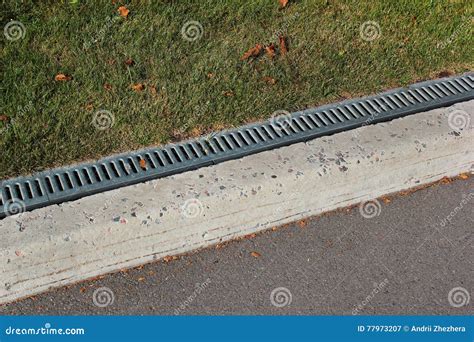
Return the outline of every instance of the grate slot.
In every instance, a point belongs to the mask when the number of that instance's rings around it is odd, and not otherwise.
[[[436,84],[435,86],[443,95],[444,96],[450,96],[451,94],[449,90],[445,87],[443,87],[443,84]]]
[[[61,173],[61,177],[64,182],[64,183],[68,190],[69,189],[73,189],[74,187],[70,177],[68,173],[67,172],[62,174]]]
[[[427,87],[429,88],[428,89],[432,91],[432,93],[434,93],[437,98],[442,98],[444,97],[442,93],[434,87],[431,85]]]
[[[394,97],[402,104],[402,108],[403,106],[405,107],[409,106],[409,103],[398,94],[394,94]]]
[[[117,167],[116,163],[114,161],[110,161],[112,162],[109,162],[109,166],[112,171],[115,178],[117,178],[121,177],[121,173],[120,173],[118,168]]]
[[[302,121],[306,128],[307,129],[311,130],[315,128],[313,124],[309,122],[309,120],[304,116],[300,116],[301,123]]]
[[[102,180],[102,178],[99,172],[99,170],[97,166],[95,165],[91,167],[92,171],[92,175],[94,176],[96,182],[101,182]],[[129,158],[130,160],[132,159],[130,158]]]
[[[112,179],[111,175],[109,174],[109,170],[107,168],[105,164],[101,164],[100,167],[100,171],[101,169],[102,173],[105,177],[105,179],[109,180]]]
[[[159,151],[154,151],[153,154],[155,157],[157,161],[161,167],[164,167],[165,165],[159,153],[157,152]],[[200,146],[199,143],[198,146]]]
[[[26,199],[25,198],[19,184],[15,184],[14,186],[15,198],[22,200]]]
[[[44,192],[42,188],[39,180],[37,179],[34,180],[35,188],[34,186],[35,192],[35,193],[40,197],[44,195]]]
[[[331,109],[329,111],[333,116],[337,118],[338,121],[342,123],[343,122],[346,120],[336,111],[337,110]]]
[[[178,149],[180,153],[180,156],[184,156],[184,159],[189,160],[193,159],[192,158],[190,154],[188,152],[183,145],[178,145]]]
[[[162,152],[164,156],[166,161],[167,161],[169,165],[173,165],[175,163],[169,154],[167,150],[163,150],[163,152]]]

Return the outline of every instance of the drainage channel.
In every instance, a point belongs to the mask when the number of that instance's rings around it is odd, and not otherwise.
[[[155,148],[151,148],[108,157],[92,163],[87,163],[46,171],[30,176],[5,180],[0,183],[0,219],[6,216],[50,205],[78,199],[93,194],[121,187],[188,171],[267,150],[337,133],[366,125],[390,120],[423,111],[449,106],[455,103],[474,99],[474,73],[469,73],[464,75],[419,83],[373,96],[350,100],[284,115],[275,116],[271,120],[217,133],[213,135]]]

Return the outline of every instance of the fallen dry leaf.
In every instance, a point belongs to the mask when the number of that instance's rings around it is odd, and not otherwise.
[[[275,52],[275,47],[273,43],[265,47],[265,51],[267,56],[271,59],[274,58],[276,53]]]
[[[0,115],[0,121],[4,122],[8,122],[9,121],[9,117],[5,115]]]
[[[85,108],[87,111],[92,111],[94,107],[93,108],[93,104],[90,103],[86,105]]]
[[[147,164],[145,160],[146,159],[140,159],[139,164],[140,167],[144,170],[148,169],[147,168]]]
[[[163,258],[163,261],[167,263],[168,262],[173,261],[171,260],[176,260],[179,258],[176,256],[167,256]]]
[[[255,251],[254,251],[250,253],[251,255],[252,256],[256,258],[260,257],[261,255],[261,254]]]
[[[460,178],[464,180],[469,178],[469,175],[467,173],[463,173],[459,175],[459,179]]]
[[[124,62],[127,66],[131,66],[135,65],[134,59],[133,61],[131,58],[129,58]]]
[[[241,60],[246,60],[250,58],[251,57],[258,57],[260,54],[262,50],[262,45],[260,44],[256,44],[255,47],[251,48],[242,56]]]
[[[112,85],[108,83],[105,83],[103,87],[105,88],[103,89],[110,90],[112,89]]]
[[[305,220],[301,220],[297,222],[300,228],[304,228],[306,225],[307,224]]]
[[[68,81],[72,79],[72,77],[71,76],[60,73],[55,76],[55,81]]]
[[[288,0],[279,0],[280,6],[280,8],[283,8],[287,6],[288,2]]]
[[[276,82],[277,81],[273,78],[266,76],[267,77],[263,77],[263,82],[264,80],[267,84],[274,85]]]
[[[440,72],[437,75],[437,77],[441,78],[448,77],[454,74],[452,72],[448,70],[445,70]]]
[[[145,89],[145,85],[141,83],[136,83],[138,84],[134,84],[130,87],[134,90],[138,92],[141,91],[143,91]]]
[[[196,127],[191,130],[190,135],[192,137],[196,137],[201,136],[203,132],[202,133],[202,128],[200,127]]]
[[[235,95],[234,94],[232,91],[225,91],[224,90],[223,95],[227,97],[231,97]]]
[[[86,292],[86,288],[85,287],[81,287],[80,289],[80,293],[82,293]]]
[[[384,203],[390,203],[391,202],[390,198],[384,197],[382,199]]]
[[[287,38],[283,36],[279,36],[279,40],[280,50],[281,55],[285,55],[288,51],[286,39]]]
[[[155,86],[151,86],[150,88],[149,86],[149,90],[152,95],[155,96],[158,94],[157,88]]]
[[[119,15],[125,18],[127,18],[129,14],[129,12],[130,12],[126,6],[120,6],[117,10],[119,13]]]
[[[138,280],[140,282],[144,281],[145,279],[145,277],[139,277]]]

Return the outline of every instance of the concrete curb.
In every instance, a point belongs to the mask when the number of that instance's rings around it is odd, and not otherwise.
[[[87,197],[76,201],[48,207],[6,218],[0,222],[2,237],[0,244],[0,303],[3,303],[99,275],[236,238],[251,233],[334,209],[373,199],[385,194],[436,181],[445,176],[454,176],[474,169],[474,119],[462,130],[457,130],[453,115],[460,111],[469,119],[474,118],[474,100],[391,121],[269,151],[190,172]],[[369,218],[377,214],[377,201],[361,206],[361,213]]]

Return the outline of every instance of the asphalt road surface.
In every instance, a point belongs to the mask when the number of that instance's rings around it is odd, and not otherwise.
[[[474,177],[445,184],[437,184],[410,194],[393,196],[388,200],[380,200],[365,212],[356,207],[339,211],[264,232],[256,236],[195,252],[171,261],[161,261],[55,290],[0,307],[0,314],[42,314],[57,315],[74,314],[169,315],[204,314],[212,315],[225,314],[319,315],[328,314],[351,315],[393,314],[406,315],[435,314],[462,315],[473,313],[474,277]]]

